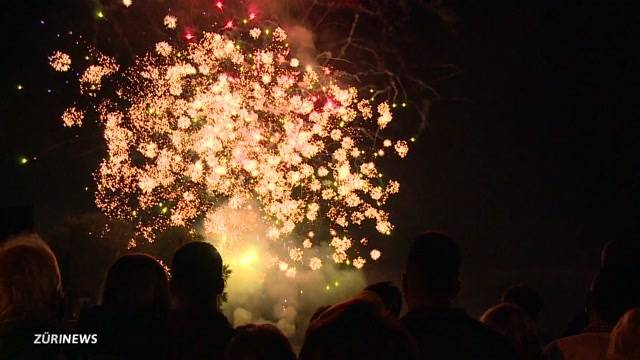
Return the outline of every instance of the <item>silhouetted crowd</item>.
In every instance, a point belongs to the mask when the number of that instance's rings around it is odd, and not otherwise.
[[[302,346],[297,355],[289,341],[276,326],[269,324],[251,324],[233,328],[220,310],[220,299],[225,287],[223,259],[213,246],[205,242],[190,242],[175,251],[170,266],[170,276],[159,261],[147,254],[129,254],[118,259],[111,267],[104,282],[100,305],[84,310],[71,328],[62,319],[63,294],[59,267],[55,256],[48,246],[36,236],[21,236],[8,240],[0,249],[0,359],[280,359],[284,360],[357,359],[605,359],[609,360],[640,359],[640,282],[638,250],[633,244],[612,240],[602,251],[601,267],[587,291],[585,312],[571,322],[565,337],[552,341],[539,336],[537,321],[543,304],[536,291],[524,285],[515,286],[505,292],[500,303],[490,308],[477,320],[452,304],[460,290],[461,249],[448,235],[428,231],[415,238],[408,253],[402,280],[402,290],[388,282],[370,285],[347,300],[319,308],[309,322]],[[408,311],[401,317],[403,302]]]

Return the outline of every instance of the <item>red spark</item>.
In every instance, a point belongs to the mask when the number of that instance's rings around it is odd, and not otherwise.
[[[233,20],[229,20],[226,24],[224,28],[227,29],[231,29],[233,26]]]
[[[223,2],[221,1],[217,1],[215,4],[216,7],[221,10],[223,9]]]
[[[249,14],[249,18],[250,20],[254,20],[256,18],[256,14],[252,12],[252,13]]]

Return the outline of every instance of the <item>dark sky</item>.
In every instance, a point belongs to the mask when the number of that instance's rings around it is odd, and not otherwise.
[[[451,1],[451,8],[458,20],[445,46],[448,59],[463,69],[459,76],[435,84],[443,99],[433,103],[429,126],[415,144],[407,161],[396,163],[386,171],[399,178],[404,188],[392,205],[397,230],[381,265],[369,270],[371,279],[398,278],[410,235],[427,228],[447,231],[459,240],[465,250],[464,287],[460,302],[476,315],[494,303],[504,287],[524,281],[540,290],[548,306],[545,317],[554,327],[562,326],[581,305],[585,287],[596,268],[601,245],[612,238],[637,239],[640,199],[638,193],[639,155],[636,98],[639,88],[634,32],[637,16],[626,2],[587,1],[580,5],[551,0],[490,2],[482,1]],[[93,32],[91,5],[68,7],[71,2],[38,0],[7,5],[2,14],[3,40],[0,85],[0,206],[33,205],[37,229],[46,230],[66,217],[94,210],[91,192],[83,189],[92,186],[91,174],[104,152],[103,142],[96,125],[72,130],[60,126],[59,115],[69,102],[73,85],[68,85],[48,67],[46,56],[60,44],[55,35],[73,28]],[[27,165],[19,165],[21,155],[31,159]],[[422,45],[419,39],[413,43],[419,53]]]

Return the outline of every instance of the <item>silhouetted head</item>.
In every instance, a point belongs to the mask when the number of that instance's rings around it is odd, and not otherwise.
[[[514,304],[525,310],[533,320],[537,320],[543,305],[539,294],[533,289],[525,285],[516,285],[506,290],[502,296],[501,301],[507,303]]]
[[[461,264],[461,249],[449,236],[435,232],[427,232],[417,237],[410,248],[403,277],[403,289],[409,310],[420,306],[437,305],[447,306],[457,296],[460,287],[459,276]]]
[[[353,298],[344,302],[332,306],[320,314],[309,326],[306,333],[304,343],[299,356],[299,360],[322,360],[329,359],[336,360],[359,359],[385,359],[408,360],[416,358],[416,347],[412,339],[396,319],[387,312],[379,297],[365,290]]]
[[[610,266],[602,268],[594,278],[587,296],[587,302],[591,314],[598,319],[604,321],[613,326],[624,313],[632,308],[640,306],[640,276],[635,268],[629,268],[621,266]]]
[[[628,311],[620,319],[610,335],[609,347],[607,356],[607,360],[627,360],[640,359],[640,308],[636,308]]]
[[[309,322],[312,322],[321,316],[323,312],[330,308],[332,306],[330,305],[325,305],[318,307],[315,311],[310,318]]]
[[[48,246],[35,235],[26,235],[10,239],[0,250],[0,321],[12,320],[55,319],[59,314],[59,308],[62,298],[62,288],[60,274],[56,258]]]
[[[365,288],[365,290],[370,291],[374,293],[380,297],[386,308],[390,313],[396,317],[399,317],[402,307],[402,295],[400,289],[391,282],[387,281],[388,282],[381,282],[370,285]]]
[[[529,360],[538,359],[541,351],[537,334],[537,330],[534,322],[525,310],[516,305],[507,303],[503,303],[495,306],[486,311],[479,320],[511,341],[520,359]]]
[[[270,324],[255,325],[252,324],[238,327],[227,349],[226,360],[268,360],[272,359],[285,360],[295,360],[296,357],[288,340],[278,328]]]
[[[613,240],[606,243],[601,252],[601,267],[613,266],[640,267],[640,243],[628,240]]]
[[[154,257],[144,254],[130,254],[119,258],[109,269],[103,290],[102,299],[102,305],[111,309],[124,312],[149,311],[157,315],[164,315],[169,309],[170,301],[167,275],[162,265]]]
[[[183,246],[175,252],[172,260],[170,285],[172,294],[176,301],[178,307],[203,307],[217,306],[218,296],[222,294],[224,289],[223,268],[222,258],[216,249],[211,244],[204,242],[192,242]]]

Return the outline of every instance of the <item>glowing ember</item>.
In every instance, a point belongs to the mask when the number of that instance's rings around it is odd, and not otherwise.
[[[366,260],[365,259],[361,257],[357,257],[357,258],[353,260],[353,266],[357,268],[357,269],[361,269],[364,265],[366,262]]]
[[[174,29],[176,28],[178,19],[174,16],[170,15],[166,15],[164,18],[163,22],[166,27],[170,29]]]
[[[78,126],[82,126],[82,121],[84,117],[84,112],[74,107],[66,109],[62,116],[63,125],[67,127]]]
[[[158,42],[156,45],[156,52],[160,55],[167,57],[171,52],[173,50],[171,46],[166,42]]]
[[[399,157],[400,156],[402,158],[406,157],[407,154],[409,150],[408,143],[407,145],[406,141],[398,141],[395,145],[395,149]]]
[[[322,261],[320,258],[316,257],[312,257],[309,261],[309,267],[313,270],[319,270],[322,266]]]
[[[80,77],[80,89],[82,94],[96,95],[94,94],[101,89],[102,79],[118,71],[119,67],[116,63],[114,59],[103,55],[97,55],[98,64],[89,66]]]
[[[289,254],[290,258],[295,262],[301,262],[303,258],[304,251],[302,249],[298,248],[292,248],[291,250],[290,248]]]
[[[64,53],[59,51],[55,51],[49,58],[50,64],[55,70],[61,72],[65,72],[69,70],[71,64],[71,60],[70,56]]]

